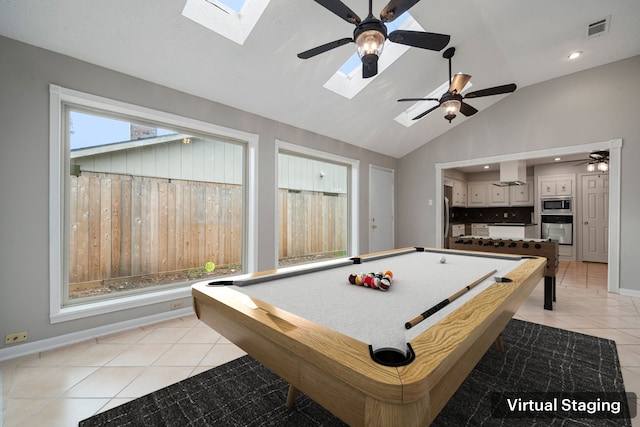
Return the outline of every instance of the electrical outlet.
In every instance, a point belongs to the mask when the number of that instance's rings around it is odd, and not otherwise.
[[[184,305],[183,301],[173,301],[175,302],[171,302],[170,309],[173,310],[179,309],[183,307]]]
[[[5,335],[5,345],[18,343],[22,342],[27,341],[28,337],[28,333],[26,331],[22,332],[10,334]]]

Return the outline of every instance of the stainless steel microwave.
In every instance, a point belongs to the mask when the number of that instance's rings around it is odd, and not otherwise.
[[[548,198],[541,198],[541,214],[565,214],[569,215],[573,213],[573,205],[571,197],[552,197]]]

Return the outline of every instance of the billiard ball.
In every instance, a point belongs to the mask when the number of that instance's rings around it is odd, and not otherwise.
[[[446,258],[443,254],[443,256],[441,256],[439,260],[441,264],[442,263],[446,263]]]

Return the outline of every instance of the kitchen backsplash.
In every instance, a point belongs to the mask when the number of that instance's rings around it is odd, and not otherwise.
[[[531,224],[534,210],[534,207],[499,207],[471,208],[453,207],[451,210],[451,223],[520,223]]]

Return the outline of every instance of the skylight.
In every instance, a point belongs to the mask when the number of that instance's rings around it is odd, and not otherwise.
[[[241,13],[240,12],[243,6],[246,2],[245,0],[220,0],[220,2],[224,4],[230,8],[237,13]]]
[[[186,0],[182,15],[211,30],[241,45],[244,43],[269,3],[269,0]]]
[[[413,118],[433,107],[438,105],[438,101],[418,101],[394,118],[394,120],[406,127],[409,127],[418,122],[420,120],[413,120]],[[447,80],[435,89],[422,97],[425,98],[434,98],[439,99],[444,93],[448,91],[450,84],[449,80]],[[462,90],[462,92],[472,87],[472,83],[469,81]]]
[[[357,94],[394,62],[406,52],[410,49],[410,46],[394,43],[387,40],[384,45],[383,52],[379,59],[378,66],[378,74],[372,78],[362,79],[362,63],[356,52],[354,53],[324,85],[325,88],[330,90],[349,99],[353,98]],[[389,33],[397,29],[419,31],[426,31],[407,11],[405,13],[390,23],[385,23]]]

